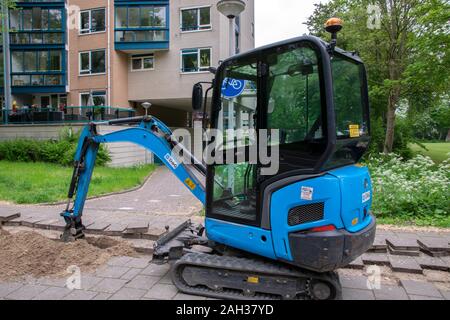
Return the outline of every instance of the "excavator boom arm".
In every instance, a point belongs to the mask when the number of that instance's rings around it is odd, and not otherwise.
[[[206,200],[206,195],[204,187],[190,169],[182,160],[187,159],[201,174],[206,175],[206,170],[199,160],[195,159],[192,154],[172,138],[172,132],[166,125],[156,118],[145,116],[146,117],[130,118],[98,123],[91,123],[84,128],[81,134],[75,157],[74,166],[74,170],[69,190],[66,210],[61,214],[64,218],[67,224],[66,230],[75,229],[76,232],[72,231],[72,235],[82,234],[82,228],[81,219],[91,180],[100,144],[124,142],[136,144],[150,151],[161,160],[188,189],[196,198],[204,204]],[[138,124],[138,126],[128,128],[103,135],[97,133],[97,125],[116,125],[118,124]],[[184,159],[180,159],[179,155],[174,152],[176,145],[178,153],[181,149],[183,158]]]

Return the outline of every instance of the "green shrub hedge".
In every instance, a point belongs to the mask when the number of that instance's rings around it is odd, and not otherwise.
[[[367,163],[370,169],[373,183],[373,211],[380,218],[386,219],[390,223],[409,223],[418,225],[450,227],[450,157],[446,160],[439,164],[435,164],[429,157],[419,155],[407,161],[395,154],[372,156]]]
[[[79,134],[74,134],[71,128],[66,128],[61,131],[59,139],[55,140],[47,140],[43,141],[28,139],[19,139],[1,142],[0,143],[0,160],[27,162],[42,162],[53,163],[68,166],[72,166],[78,142]],[[108,152],[105,147],[101,144],[98,154],[96,164],[102,166],[111,160]]]

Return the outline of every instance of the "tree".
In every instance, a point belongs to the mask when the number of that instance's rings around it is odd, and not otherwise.
[[[395,132],[396,112],[401,101],[407,100],[409,112],[429,110],[440,102],[449,90],[449,50],[450,36],[448,20],[449,4],[444,0],[333,0],[328,3],[317,5],[307,24],[311,33],[322,37],[326,36],[322,25],[329,17],[336,16],[343,18],[345,25],[339,40],[339,45],[345,49],[358,51],[365,62],[368,70],[370,98],[374,123],[378,123],[377,119],[381,117],[385,132],[383,152],[393,152]]]

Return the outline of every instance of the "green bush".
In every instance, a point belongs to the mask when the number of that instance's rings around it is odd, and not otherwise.
[[[59,140],[49,140],[41,141],[29,139],[18,139],[4,142],[0,142],[0,160],[24,162],[42,162],[53,163],[68,166],[72,166],[80,134],[74,134],[71,128],[66,128],[61,131]],[[97,165],[103,166],[110,161],[110,157],[105,147],[101,144],[97,158]]]
[[[407,161],[394,154],[387,155],[381,154],[376,157],[370,157],[368,164],[372,177],[374,194],[373,211],[379,217],[394,222],[405,222],[418,225],[448,226],[450,219],[450,168],[450,158],[440,164],[436,164],[428,157],[419,155]]]

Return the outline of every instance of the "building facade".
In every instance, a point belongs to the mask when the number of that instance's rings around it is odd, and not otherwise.
[[[177,127],[191,126],[191,103],[192,87],[196,82],[211,80],[212,76],[208,69],[216,66],[229,55],[229,21],[216,10],[216,0],[172,0],[168,1],[122,0],[92,0],[17,1],[17,10],[9,10],[10,27],[11,77],[13,107],[58,108],[66,113],[66,118],[75,120],[86,111],[85,106],[104,106],[116,108],[133,108],[138,114],[142,114],[141,102],[152,102],[151,113],[159,117],[170,126]],[[237,51],[246,51],[254,48],[254,0],[246,0],[246,10],[236,19],[234,39]],[[105,107],[107,113],[112,111]]]

